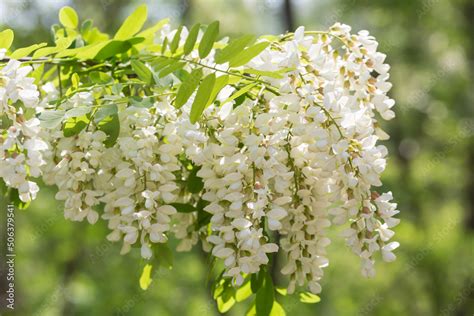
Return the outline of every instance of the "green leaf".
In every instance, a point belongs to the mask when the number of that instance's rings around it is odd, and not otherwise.
[[[66,121],[63,128],[63,133],[65,137],[69,137],[77,135],[84,129],[86,128],[90,121],[89,118],[85,115],[78,117],[71,117],[68,119]]]
[[[198,212],[197,225],[198,228],[208,225],[212,216],[212,214],[204,210],[204,209],[209,203],[206,201],[202,199],[201,198],[198,202],[196,207]]]
[[[201,78],[203,74],[202,68],[195,68],[191,73],[183,82],[179,88],[176,96],[175,103],[175,107],[178,108],[182,107],[188,100],[196,89],[199,84]]]
[[[168,39],[166,36],[162,44],[161,51],[161,55],[165,55],[164,54],[166,51],[168,44]]]
[[[106,104],[108,105],[103,105],[99,107],[94,116],[94,122],[97,123],[101,121],[106,117],[115,115],[119,112],[118,111],[117,105],[113,104]]]
[[[257,273],[251,274],[251,289],[253,293],[257,293],[259,289],[260,289],[262,285],[264,280],[265,273],[262,269],[261,271]]]
[[[256,296],[256,312],[257,316],[268,316],[272,310],[273,305],[274,301],[274,291],[273,282],[269,273],[266,271],[263,284],[261,288],[257,291]],[[264,270],[261,270],[260,273],[264,272]]]
[[[222,49],[217,51],[215,58],[215,62],[219,64],[225,63],[240,53],[241,53],[244,48],[255,41],[255,35],[245,35],[230,42],[227,46]]]
[[[85,106],[79,106],[66,111],[65,118],[70,118],[82,116],[87,114],[91,112],[92,108],[93,107]]]
[[[97,60],[104,60],[119,54],[127,52],[132,46],[129,41],[112,40],[108,42],[97,52],[97,53],[93,58]]]
[[[154,249],[154,253],[158,262],[159,265],[164,267],[170,269],[172,268],[174,259],[173,258],[173,253],[169,247],[165,244],[161,243],[156,243],[158,244],[153,244],[152,246]]]
[[[194,48],[199,32],[201,25],[198,23],[191,28],[191,29],[185,42],[183,51],[184,53],[184,55],[188,55]]]
[[[185,62],[177,62],[175,61],[167,66],[161,70],[159,74],[159,78],[162,78],[178,70],[183,68],[186,64]]]
[[[97,124],[97,128],[102,131],[107,135],[107,139],[104,141],[104,145],[108,148],[112,147],[115,143],[119,135],[120,131],[120,124],[119,119],[117,114],[115,114],[110,116],[106,117]]]
[[[141,80],[150,85],[154,84],[153,74],[149,68],[143,63],[140,61],[136,60],[132,60],[131,63],[132,69]]]
[[[172,203],[169,205],[171,205],[180,213],[191,213],[197,211],[197,209],[193,206],[191,204],[179,203]]]
[[[59,20],[62,25],[68,28],[72,28],[73,29],[77,28],[79,19],[77,14],[75,10],[68,6],[64,6],[59,12]]]
[[[256,83],[252,83],[239,90],[237,90],[237,92],[232,95],[227,99],[223,102],[222,101],[222,105],[235,99],[243,95],[249,91],[258,84]]]
[[[203,79],[202,83],[199,87],[197,92],[191,109],[190,118],[191,123],[196,123],[203,112],[211,94],[212,93],[216,78],[214,73],[211,73]]]
[[[144,39],[149,39],[153,40],[156,32],[163,28],[162,27],[168,23],[169,23],[169,19],[167,18],[161,20],[151,27],[144,30],[137,34],[136,36],[146,38]]]
[[[65,111],[57,110],[45,110],[39,114],[39,118],[41,126],[45,128],[52,129],[56,128],[60,125],[65,115]]]
[[[10,29],[3,30],[5,31],[0,32],[0,49],[4,48],[4,49],[8,50],[11,46],[13,42],[14,36],[14,32]]]
[[[320,300],[321,300],[319,296],[309,292],[304,292],[299,294],[299,298],[302,303],[312,304],[320,302]]]
[[[188,192],[193,193],[200,193],[204,186],[203,179],[196,175],[200,169],[200,167],[194,167],[187,179],[187,184],[186,188]]]
[[[286,313],[282,306],[275,300],[273,303],[273,305],[272,309],[270,313],[270,316],[286,316]]]
[[[245,300],[252,295],[251,283],[252,282],[248,281],[241,286],[241,287],[236,290],[235,298],[237,302],[240,302]]]
[[[182,33],[183,25],[179,26],[170,44],[170,49],[171,53],[175,53],[179,45],[180,40],[181,36],[181,31]]]
[[[139,280],[140,288],[143,290],[147,290],[151,283],[152,283],[151,274],[152,269],[152,265],[148,264],[147,263],[143,269],[141,276]]]
[[[25,57],[29,55],[34,51],[40,48],[47,46],[47,43],[41,43],[39,44],[35,44],[24,48],[20,48],[14,51],[10,56],[11,58],[15,59],[19,59]]]
[[[229,82],[229,75],[223,75],[217,78],[212,92],[207,103],[206,108],[213,102],[219,93]]]
[[[247,48],[240,53],[236,56],[231,59],[230,59],[229,63],[230,67],[238,67],[246,64],[249,62],[258,55],[265,49],[269,46],[270,42],[261,42]]]
[[[56,41],[56,46],[54,47],[44,47],[37,50],[35,52],[32,57],[34,59],[54,54],[58,53],[68,48],[72,43],[75,39],[75,37],[63,37],[65,38],[61,38]]]
[[[106,84],[112,81],[113,79],[109,74],[102,72],[97,71],[93,71],[89,73],[89,77],[93,83],[98,84]]]
[[[284,73],[291,70],[290,68],[286,68],[287,71],[282,70],[274,71],[265,71],[248,68],[243,70],[243,73],[254,74],[254,75],[263,76],[279,79],[283,78],[283,73]]]
[[[126,19],[115,35],[113,39],[123,40],[131,37],[139,32],[142,28],[147,18],[147,6],[144,4],[140,6],[128,17]]]
[[[231,297],[229,300],[225,301],[224,301],[222,297],[218,297],[216,301],[217,302],[217,306],[220,313],[225,313],[231,309],[235,303],[236,302],[234,298]]]
[[[276,292],[283,296],[285,296],[289,293],[287,293],[287,288],[276,288]]]
[[[202,38],[198,49],[199,51],[199,56],[200,58],[204,58],[208,56],[217,38],[219,31],[219,23],[220,22],[216,21],[210,24],[207,28]]]

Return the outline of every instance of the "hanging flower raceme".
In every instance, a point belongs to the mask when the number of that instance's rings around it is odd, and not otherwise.
[[[111,229],[108,240],[123,243],[122,254],[138,246],[143,258],[163,263],[170,252],[166,247],[170,238],[179,239],[177,251],[188,251],[199,242],[212,257],[222,261],[224,269],[216,281],[215,297],[224,307],[223,294],[250,283],[254,292],[274,290],[269,270],[281,259],[281,274],[286,276],[288,293],[306,289],[315,295],[321,291],[320,281],[330,261],[326,249],[331,242],[328,233],[332,225],[345,225],[342,236],[355,254],[360,257],[362,275],[373,277],[375,257],[379,251],[384,261],[393,261],[398,243],[391,240],[399,220],[392,217],[398,213],[391,193],[377,193],[386,164],[387,148],[379,143],[388,138],[379,121],[392,119],[394,101],[386,95],[391,87],[385,55],[377,51],[377,41],[365,31],[351,35],[348,25],[336,24],[326,31],[310,32],[301,27],[294,33],[257,39],[253,36],[217,41],[219,25],[216,21],[206,27],[195,25],[189,31],[184,27],[172,30],[165,20],[140,32],[146,16],[146,7],[141,6],[121,27],[112,41],[89,23],[79,28],[76,13],[68,6],[61,11],[60,19],[64,27],[57,30],[55,48],[34,46],[9,53],[3,48],[0,58],[10,60],[0,67],[0,113],[6,126],[1,133],[0,178],[25,203],[35,198],[39,188],[31,178],[42,177],[46,184],[57,186],[56,200],[64,201],[64,217],[76,221],[88,220],[92,225],[102,217]],[[278,302],[272,301],[270,308],[278,308]]]

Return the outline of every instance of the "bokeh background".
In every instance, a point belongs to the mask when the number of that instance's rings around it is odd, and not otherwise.
[[[49,27],[57,21],[57,12],[64,5],[72,5],[83,19],[92,18],[103,30],[114,32],[125,17],[140,3],[147,2],[151,22],[169,16],[175,25],[220,20],[222,33],[233,36],[243,33],[273,34],[292,30],[300,24],[315,30],[324,29],[337,21],[352,25],[354,32],[365,28],[378,38],[381,51],[388,55],[394,87],[390,94],[397,102],[397,119],[383,125],[392,137],[386,144],[391,152],[387,169],[383,177],[385,189],[393,191],[399,204],[401,223],[396,230],[401,246],[397,251],[398,261],[388,264],[378,264],[376,279],[365,280],[359,273],[359,262],[341,242],[334,242],[329,248],[331,264],[323,281],[322,302],[308,306],[293,298],[282,299],[287,315],[474,315],[474,89],[473,82],[474,60],[474,2],[467,0],[401,0],[397,1],[341,0],[159,0],[137,1],[113,0],[0,0],[0,30],[9,26],[15,30],[15,47],[21,47],[44,41],[51,41]],[[138,252],[125,256],[119,256],[120,246],[106,241],[107,230],[104,224],[71,223],[63,218],[61,205],[54,201],[54,189],[43,187],[38,199],[29,209],[16,212],[16,315],[218,315],[206,286],[208,264],[200,251],[175,255],[175,268],[158,270],[150,289],[144,293],[137,284],[142,265]],[[240,304],[228,314],[242,316],[249,304]],[[4,306],[4,266],[2,266],[1,297]],[[0,214],[4,217],[6,208],[3,203]],[[2,241],[5,230],[2,223]]]

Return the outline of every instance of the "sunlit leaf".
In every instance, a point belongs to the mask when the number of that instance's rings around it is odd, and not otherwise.
[[[300,301],[304,303],[312,304],[320,302],[320,300],[321,300],[319,296],[309,292],[304,292],[299,294]]]
[[[211,94],[214,86],[216,77],[214,73],[212,73],[205,77],[199,87],[192,105],[190,116],[190,121],[194,124],[199,118],[203,112]]]
[[[115,35],[113,39],[123,40],[131,37],[138,33],[142,28],[147,18],[147,6],[144,4],[140,6],[128,17],[126,19]]]
[[[249,91],[258,84],[256,83],[252,83],[240,89],[223,102],[222,101],[222,105],[235,99],[243,95]]]
[[[232,67],[238,67],[246,64],[261,53],[261,52],[267,48],[270,43],[271,42],[260,42],[243,50],[243,51],[231,59],[230,58],[229,65]]]
[[[14,37],[14,33],[11,29],[7,29],[1,32],[0,33],[0,49],[2,49],[3,48],[8,50],[11,46],[13,42]]]
[[[202,38],[198,49],[200,58],[204,58],[208,56],[217,38],[219,31],[219,23],[220,22],[216,21],[210,24],[207,28]]]
[[[255,35],[245,35],[230,42],[227,46],[222,49],[217,51],[215,58],[216,63],[221,64],[226,62],[241,53],[244,48],[249,45],[255,41]]]
[[[198,86],[203,73],[201,68],[195,68],[191,73],[181,85],[178,90],[175,101],[175,108],[179,108],[185,104],[191,96]]]
[[[188,55],[194,48],[195,43],[196,43],[199,32],[201,25],[198,23],[191,28],[191,29],[185,42],[183,51],[185,55]]]
[[[151,283],[152,283],[151,274],[152,269],[152,265],[148,264],[147,263],[143,269],[141,276],[139,280],[140,288],[143,290],[147,290]]]
[[[72,7],[66,6],[59,11],[59,20],[63,26],[74,29],[77,28],[79,20],[76,12]]]
[[[39,43],[41,44],[36,44],[26,47],[15,50],[10,56],[11,58],[15,59],[19,59],[25,57],[29,55],[34,51],[43,47],[47,46],[47,43]]]
[[[180,40],[181,36],[181,31],[182,33],[183,26],[179,26],[170,44],[170,49],[171,53],[175,53],[179,45]]]

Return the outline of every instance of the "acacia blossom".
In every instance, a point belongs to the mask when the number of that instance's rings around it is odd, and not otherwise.
[[[381,194],[372,189],[381,185],[380,177],[386,166],[387,148],[378,142],[389,137],[380,127],[379,119],[392,120],[394,101],[386,95],[391,87],[385,55],[377,51],[377,41],[365,31],[352,35],[348,25],[336,24],[327,32],[306,33],[301,26],[294,34],[282,36],[241,68],[259,70],[264,80],[257,82],[244,101],[229,98],[237,89],[229,82],[206,109],[198,123],[191,124],[190,119],[195,92],[181,108],[174,107],[176,94],[165,93],[147,106],[131,103],[119,105],[111,115],[117,117],[120,128],[115,142],[108,145],[109,137],[98,124],[89,124],[76,135],[65,138],[61,126],[40,130],[38,119],[23,120],[23,108],[36,108],[39,112],[59,95],[55,86],[43,85],[41,102],[33,79],[27,76],[31,69],[13,60],[0,71],[0,90],[1,114],[5,112],[13,123],[1,136],[2,146],[0,175],[7,185],[19,189],[22,201],[33,200],[39,188],[27,178],[43,176],[45,183],[58,186],[56,199],[64,201],[65,218],[77,221],[87,219],[92,225],[100,218],[106,220],[111,231],[106,239],[123,243],[122,254],[137,245],[144,259],[152,258],[154,244],[167,242],[171,234],[180,241],[177,250],[188,251],[200,240],[205,250],[224,262],[226,276],[239,286],[249,274],[256,273],[269,264],[270,254],[279,253],[286,257],[281,273],[288,276],[288,293],[304,286],[317,295],[321,290],[320,281],[329,262],[326,249],[331,242],[326,232],[333,225],[346,225],[343,236],[354,253],[361,258],[361,272],[368,277],[374,276],[374,254],[380,252],[384,261],[393,261],[398,243],[391,240],[399,220],[392,217],[398,213],[391,192]],[[106,104],[124,97],[122,87],[111,92],[104,88],[76,94],[59,105],[65,111]],[[205,75],[215,72],[218,79],[229,64],[216,65],[214,50],[200,61]],[[156,36],[157,45],[172,40],[177,32],[166,25]],[[202,178],[202,189],[195,191],[188,189],[190,176]],[[179,211],[182,204],[195,205],[203,210]],[[170,73],[163,79],[178,85],[181,79]],[[209,225],[199,225],[203,211],[210,215]],[[189,33],[183,28],[179,45],[183,45]],[[196,66],[190,62],[184,69],[190,73]],[[199,58],[198,51],[192,51],[190,58]],[[20,99],[22,106],[13,106]]]

